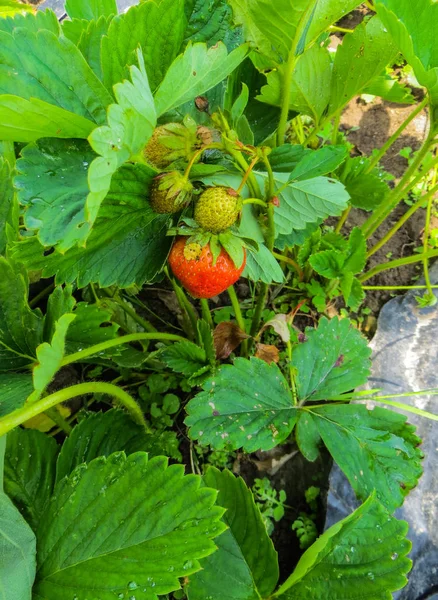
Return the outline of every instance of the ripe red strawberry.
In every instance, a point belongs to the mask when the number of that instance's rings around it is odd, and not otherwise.
[[[213,256],[209,243],[202,247],[196,243],[187,243],[187,238],[181,237],[176,239],[169,256],[169,263],[175,276],[193,297],[206,299],[220,294],[237,281],[244,269],[246,262],[246,253],[244,249],[244,259],[242,264],[238,269],[223,247],[215,264],[213,266]]]

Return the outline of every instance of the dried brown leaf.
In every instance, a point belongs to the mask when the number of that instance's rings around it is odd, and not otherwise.
[[[243,332],[237,324],[232,322],[221,322],[215,329],[213,334],[215,350],[216,350],[216,355],[218,359],[225,359],[229,357],[232,352],[236,349],[243,340],[251,337],[244,332]]]
[[[273,345],[268,345],[259,343],[257,346],[256,357],[270,364],[273,362],[278,363],[279,361],[279,351],[277,347]]]

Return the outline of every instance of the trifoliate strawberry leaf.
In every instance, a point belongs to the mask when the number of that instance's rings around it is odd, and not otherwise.
[[[257,251],[251,249],[247,251],[247,261],[242,276],[256,282],[261,281],[265,283],[271,283],[276,282],[280,283],[284,281],[284,274],[280,266],[270,250],[263,244],[259,244],[259,247]]]
[[[101,81],[103,81],[103,73],[102,66],[103,56],[102,52],[103,48],[103,37],[107,34],[111,22],[113,18],[112,16],[108,17],[102,16],[97,20],[89,22],[87,27],[82,33],[78,43],[78,47],[84,57],[92,70]],[[112,93],[112,88],[110,90]]]
[[[371,352],[366,340],[358,330],[346,319],[333,318],[329,320],[323,316],[316,329],[307,328],[305,332],[305,341],[301,342],[294,350],[292,364],[298,371],[297,390],[300,400],[323,400],[349,391],[365,383],[369,375],[370,369],[370,356]]]
[[[328,405],[324,407],[309,408],[300,413],[297,428],[297,440],[301,450],[308,459],[314,460],[317,454],[318,443],[322,440],[340,468],[345,474],[359,499],[364,501],[373,490],[377,490],[377,496],[387,509],[392,512],[403,503],[404,497],[415,487],[422,472],[421,460],[423,455],[418,446],[421,441],[415,434],[415,428],[406,423],[406,417],[390,410],[378,407],[371,411],[367,410],[365,406],[357,404],[351,405]]]
[[[286,439],[292,430],[296,421],[296,412],[287,383],[278,367],[274,364],[269,365],[260,359],[254,358],[250,360],[237,358],[232,365],[224,365],[203,384],[203,390],[188,403],[186,423],[190,428],[190,436],[203,445],[209,444],[216,449],[227,447],[236,449],[241,447],[249,453],[259,449],[266,450],[274,447]]]
[[[174,371],[189,377],[195,374],[201,369],[208,365],[205,350],[192,342],[188,341],[178,342],[163,349],[160,353],[161,360],[170,368]]]
[[[15,29],[12,35],[4,32],[0,32],[0,63],[5,66],[0,72],[0,88],[3,94],[13,94],[27,100],[38,99],[98,124],[106,122],[106,107],[112,102],[112,97],[90,69],[76,46],[64,37],[58,37],[51,32],[43,29],[35,33],[26,29]],[[15,76],[10,76],[11,68]],[[28,57],[26,61],[22,61],[24,56]],[[20,135],[18,127],[16,134]]]
[[[210,466],[203,478],[206,485],[219,491],[217,504],[227,509],[223,519],[230,528],[215,541],[219,549],[201,562],[202,570],[191,577],[187,589],[189,600],[221,600],[225,598],[235,600],[255,600],[268,597],[273,592],[279,576],[277,554],[267,532],[258,507],[255,503],[253,495],[241,477],[236,477],[228,470],[221,471]]]
[[[32,586],[35,578],[36,548],[35,536],[23,517],[4,493],[0,491],[0,555],[2,559],[0,567],[0,584],[4,600],[26,600],[30,598],[32,593]]]
[[[139,153],[151,136],[156,124],[156,112],[141,51],[137,49],[137,58],[140,67],[133,66],[129,68],[131,80],[116,84],[113,88],[118,104],[111,104],[108,109],[108,124],[94,130],[88,139],[93,149],[100,156],[93,161],[90,167],[88,180],[90,191],[86,204],[87,217],[89,226],[93,225],[98,214],[101,203],[110,190],[112,177],[119,167]]]
[[[0,256],[0,372],[19,369],[29,365],[35,360],[36,348],[42,340],[44,322],[40,310],[30,310],[27,300],[28,292],[28,284],[26,271],[21,266],[9,262],[4,258]]]
[[[102,16],[107,17],[114,14],[118,14],[116,0],[67,0],[65,4],[65,9],[68,15],[71,19],[75,18],[80,19],[86,19],[90,21],[97,20]]]
[[[95,154],[86,141],[74,140],[41,139],[24,148],[17,163],[18,174],[15,178],[14,182],[17,189],[19,202],[27,208],[24,214],[25,224],[28,230],[37,230],[40,242],[45,246],[59,245],[59,250],[63,253],[85,237],[83,225],[86,221],[85,204],[89,192],[87,176],[89,164],[93,161]]]
[[[214,47],[208,49],[204,43],[191,43],[187,45],[185,52],[176,58],[168,70],[161,84],[155,94],[155,103],[158,117],[159,116],[208,91],[223,80],[242,62],[249,52],[249,46],[245,44],[237,48],[228,55],[226,47],[222,42],[218,42]]]
[[[180,465],[167,466],[167,459],[159,457],[148,460],[146,453],[138,452],[127,457],[122,453],[115,453],[106,458],[98,458],[85,465],[78,466],[70,476],[59,483],[41,521],[38,533],[39,546],[37,574],[34,590],[35,599],[59,600],[60,594],[65,597],[98,596],[102,600],[112,600],[120,594],[128,596],[134,594],[137,600],[157,600],[158,596],[179,589],[179,577],[189,576],[200,569],[199,560],[211,554],[216,549],[212,539],[225,529],[220,520],[224,509],[214,506],[216,491],[200,486],[200,477],[184,474],[184,467]],[[99,535],[95,536],[97,524]]]
[[[344,187],[339,181],[326,177],[316,177],[312,179],[290,183],[278,194],[280,203],[275,208],[274,218],[277,235],[282,234],[290,234],[292,230],[305,229],[308,223],[312,223],[325,218],[339,215],[348,206],[349,195]],[[285,173],[274,173],[276,188],[282,188],[288,182],[289,174]],[[260,179],[264,183],[264,177]],[[257,173],[257,178],[261,177]]]
[[[148,201],[148,190],[155,172],[147,166],[138,164],[134,165],[127,164],[117,171],[112,178],[111,190],[102,204],[99,215],[88,240],[85,248],[73,248],[62,255],[56,251],[44,257],[44,249],[36,238],[28,238],[14,246],[13,253],[31,270],[42,269],[44,278],[56,275],[58,283],[77,281],[79,286],[83,287],[94,281],[104,288],[114,285],[125,288],[135,284],[141,286],[147,281],[151,281],[161,269],[167,257],[172,241],[166,234],[169,216],[155,214]]]
[[[17,428],[8,433],[5,457],[4,486],[5,491],[35,532],[42,513],[53,491],[55,480],[55,471],[56,459],[59,449],[54,439],[37,430]]]
[[[400,521],[391,516],[373,494],[363,505],[350,515],[327,530],[302,556],[293,573],[280,588],[277,593],[279,600],[316,600],[320,598],[332,598],[338,600],[390,600],[393,592],[403,587],[407,583],[406,575],[409,571],[412,563],[407,557],[412,544],[406,539],[408,524],[404,521]]]
[[[326,278],[333,279],[340,277],[342,275],[344,266],[345,258],[342,252],[335,250],[324,250],[326,251],[319,252],[310,256],[309,263],[316,272]]]
[[[204,42],[211,46],[215,44],[219,41],[224,41],[231,28],[231,10],[226,0],[213,0],[213,2],[208,4],[203,0],[186,0],[185,5],[185,12],[187,20],[187,25],[185,33],[185,41],[200,42]]]
[[[354,32],[344,37],[342,45],[337,50],[333,67],[331,95],[328,111],[330,115],[338,111],[356,95],[360,93],[371,82],[375,79],[396,56],[397,50],[388,32],[378,17],[375,16],[369,20],[357,26]]]
[[[178,54],[183,41],[186,23],[184,12],[184,0],[162,0],[158,2],[142,2],[133,6],[125,13],[114,18],[109,28],[107,36],[102,40],[102,66],[105,84],[110,91],[113,85],[126,79],[129,74],[127,65],[136,64],[136,54],[137,48],[141,48],[151,89],[155,90],[162,81],[168,69]]]
[[[32,378],[30,374],[20,374],[10,373],[4,374],[0,373],[0,417],[5,416],[17,409],[22,407],[33,389]]]
[[[15,201],[14,200],[14,190],[12,182],[11,168],[8,162],[2,157],[0,157],[0,254],[4,253],[6,247],[7,237],[7,227],[11,226],[16,230],[16,224],[13,214]]]
[[[67,331],[71,322],[76,318],[74,314],[67,313],[60,317],[55,326],[55,330],[51,343],[45,342],[36,348],[37,362],[33,368],[33,377],[34,391],[30,396],[29,401],[34,401],[38,400],[61,366],[62,360],[64,357]]]
[[[60,482],[64,477],[70,475],[77,466],[101,456],[107,457],[114,452],[123,451],[128,455],[141,451],[147,452],[150,457],[167,454],[166,439],[159,433],[147,434],[143,428],[132,421],[129,415],[118,409],[111,409],[106,412],[89,413],[84,416],[75,427],[69,437],[65,440],[58,457],[56,468],[56,483]]]
[[[436,24],[438,16],[438,8],[435,3],[428,0],[424,0],[413,5],[406,0],[377,0],[376,9],[380,17],[397,47],[401,51],[408,62],[414,69],[415,77],[421,85],[427,88],[434,106],[438,106],[438,53],[436,49]]]

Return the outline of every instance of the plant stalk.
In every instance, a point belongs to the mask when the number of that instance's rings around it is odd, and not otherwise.
[[[151,433],[140,408],[134,399],[122,389],[112,384],[103,382],[90,382],[79,384],[60,390],[41,399],[36,402],[26,404],[21,408],[11,413],[0,419],[0,437],[28,420],[54,407],[58,404],[69,400],[75,397],[87,394],[93,394],[100,393],[109,395],[117,399],[122,406],[128,411],[135,422],[144,427],[147,432]]]
[[[214,329],[214,324],[213,320],[207,299],[200,299],[202,314],[203,319],[207,322],[211,329]]]
[[[234,286],[230,286],[227,290],[233,309],[235,315],[236,321],[240,329],[245,333],[246,333],[245,321],[244,321],[239,301],[237,295],[235,291]],[[246,358],[248,354],[248,340],[244,339],[241,344],[241,355]]]
[[[426,252],[428,253],[424,253],[403,258],[394,260],[387,263],[377,265],[369,271],[365,273],[358,277],[358,278],[361,283],[369,279],[377,274],[386,270],[403,266],[409,264],[413,264],[417,262],[421,262],[425,259],[433,258],[438,256],[438,249]]]

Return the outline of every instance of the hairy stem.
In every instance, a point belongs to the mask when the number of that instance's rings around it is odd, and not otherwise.
[[[236,319],[237,324],[242,331],[246,333],[245,323],[243,317],[239,301],[237,295],[235,291],[234,286],[230,286],[227,290],[233,309]],[[248,340],[244,339],[241,344],[242,350],[242,356],[246,357],[248,353]]]
[[[340,232],[343,226],[347,220],[352,208],[350,204],[343,212],[339,220],[335,229],[335,232],[338,233]]]
[[[60,403],[67,401],[75,397],[87,394],[95,394],[100,393],[109,395],[117,399],[119,403],[129,412],[134,421],[145,428],[148,433],[150,432],[142,412],[140,408],[134,399],[122,389],[110,383],[98,382],[88,382],[79,384],[60,390],[41,399],[36,402],[26,404],[21,408],[11,413],[0,419],[0,437],[28,420],[54,407]]]
[[[203,319],[207,322],[211,329],[214,329],[214,325],[213,320],[210,309],[207,299],[200,299],[202,314]]]
[[[45,414],[56,424],[59,429],[64,432],[67,436],[70,435],[73,429],[66,419],[64,418],[56,408],[57,407],[52,407],[45,411]]]
[[[402,286],[363,286],[361,287],[365,290],[383,290],[387,291],[394,290],[394,291],[399,290],[405,290],[426,289],[429,287],[426,285],[415,285],[411,286],[407,285],[406,286],[400,285]],[[438,285],[433,285],[431,286],[434,290],[438,288]]]
[[[304,277],[304,274],[302,270],[296,261],[289,257],[288,257],[276,252],[272,252],[273,256],[278,260],[286,263],[292,266],[298,274],[300,281],[302,281]]]
[[[423,261],[425,258],[429,259],[438,256],[438,250],[432,250],[424,253],[394,260],[389,262],[377,265],[369,271],[358,277],[359,281],[363,282],[366,281],[375,275],[379,273],[393,268],[397,268],[408,264],[412,264]]]

